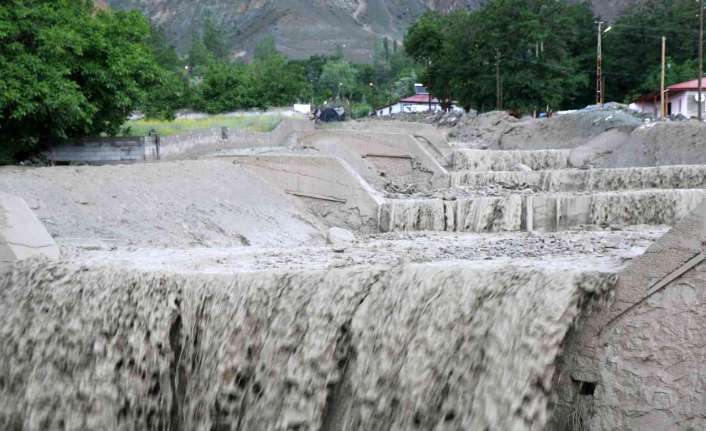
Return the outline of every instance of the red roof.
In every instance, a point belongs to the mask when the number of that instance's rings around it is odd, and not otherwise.
[[[668,87],[670,92],[674,92],[694,90],[698,90],[698,78],[693,80],[684,82],[672,85]],[[702,78],[702,87],[706,90],[706,78]]]
[[[698,91],[698,78],[693,80],[675,84],[670,86],[666,90],[671,94],[673,94],[685,91]],[[655,98],[659,97],[659,90],[642,96],[636,101],[641,102],[650,101]],[[705,91],[706,89],[706,77],[702,78],[702,84]]]
[[[429,103],[429,95],[427,94],[418,94],[400,100],[400,103]],[[438,99],[434,98],[432,98],[432,103],[439,103]]]

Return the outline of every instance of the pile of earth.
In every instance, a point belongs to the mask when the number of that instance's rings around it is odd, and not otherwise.
[[[448,134],[452,146],[459,148],[499,150],[534,150],[557,149],[570,151],[570,165],[578,167],[614,168],[706,163],[706,124],[694,120],[686,121],[652,121],[625,108],[599,110],[583,110],[546,119],[516,118],[505,112],[497,111],[479,115],[469,114],[446,114],[439,119],[437,125],[457,124],[449,129]]]
[[[482,149],[524,150],[555,149],[565,149],[572,148],[585,144],[591,139],[611,129],[618,129],[630,131],[641,125],[643,120],[629,111],[623,110],[598,110],[594,111],[581,111],[545,119],[522,118],[518,119],[505,112],[495,111],[479,115],[467,114],[458,119],[448,134],[452,140],[458,142],[460,147]],[[454,122],[443,118],[449,124]]]
[[[706,124],[695,121],[674,122],[668,121],[644,124],[634,129],[617,128],[608,130],[589,140],[584,144],[572,149],[569,156],[570,165],[600,168],[644,167],[649,166],[706,164]]]

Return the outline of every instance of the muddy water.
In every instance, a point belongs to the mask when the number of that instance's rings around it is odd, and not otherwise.
[[[393,267],[355,267],[325,271],[248,273],[226,276],[145,274],[107,269],[83,269],[62,264],[23,263],[0,280],[0,430],[88,429],[257,430],[435,430],[485,429],[522,430],[541,429],[546,421],[554,363],[564,337],[586,298],[608,292],[615,282],[611,274],[505,268],[485,269],[464,264],[422,264]]]

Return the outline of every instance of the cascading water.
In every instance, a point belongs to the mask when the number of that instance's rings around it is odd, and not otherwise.
[[[670,225],[689,214],[706,196],[706,189],[655,189],[618,192],[605,192],[589,194],[552,193],[542,194],[519,194],[515,193],[499,196],[460,197],[453,200],[435,199],[390,199],[382,206],[381,228],[387,231],[444,231],[467,232],[510,232],[523,230],[532,225],[535,230],[546,231],[575,228],[582,225]]]
[[[392,267],[361,266],[306,272],[257,272],[226,275],[143,273],[107,268],[88,268],[67,264],[32,261],[19,264],[0,278],[0,428],[4,430],[84,429],[255,430],[483,430],[540,430],[546,422],[554,364],[565,336],[587,298],[607,294],[616,282],[613,274],[554,268],[534,269],[466,263],[408,264]]]
[[[459,171],[451,172],[451,181],[453,186],[480,189],[499,185],[508,189],[518,189],[531,188],[538,191],[553,192],[594,191],[608,191],[650,189],[675,189],[706,188],[706,166],[700,165],[672,166],[613,169],[572,170],[547,170],[526,172],[510,171],[491,171],[487,172],[467,171]]]

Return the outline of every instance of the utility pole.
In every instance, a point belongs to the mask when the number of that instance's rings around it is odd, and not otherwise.
[[[698,88],[698,117],[699,121],[703,121],[703,79],[704,73],[703,69],[704,37],[704,0],[700,0],[700,6],[699,17],[700,21],[699,42],[699,65]]]
[[[662,119],[666,118],[665,91],[665,85],[666,63],[666,37],[662,36],[662,50],[661,75],[660,98],[660,114]]]
[[[501,86],[500,67],[500,54],[499,49],[496,49],[496,110],[502,110],[502,90]]]
[[[433,83],[432,80],[431,63],[431,59],[429,62],[429,71],[430,69],[429,76],[429,84],[427,89],[428,97],[428,111],[432,113],[432,95],[431,91]]]
[[[602,30],[603,22],[599,20],[598,25],[597,54],[597,60],[596,83],[596,103],[602,110],[604,99],[603,83],[602,74]]]

